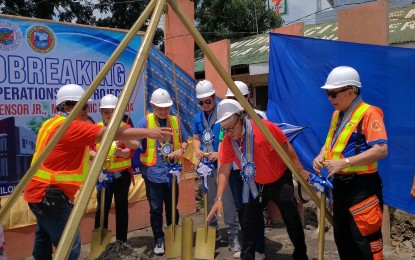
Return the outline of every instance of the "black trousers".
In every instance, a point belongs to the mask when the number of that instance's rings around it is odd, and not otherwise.
[[[276,203],[281,213],[281,215],[286,226],[289,237],[294,246],[293,259],[308,259],[306,251],[305,237],[300,215],[297,208],[297,203],[294,196],[294,190],[291,171],[287,170],[281,178],[275,182],[263,186],[263,198],[264,202],[271,200]],[[241,225],[242,248],[241,259],[255,260],[255,250],[256,236],[252,235],[256,233],[256,229],[264,229],[262,206],[257,199],[255,200],[250,199],[248,203],[243,204],[244,210]]]
[[[378,173],[374,173],[372,174],[368,174],[356,175],[352,180],[345,183],[337,182],[335,176],[333,192],[333,220],[334,236],[340,258],[346,260],[374,259],[370,243],[382,239],[381,227],[375,232],[367,236],[363,236],[359,230],[349,210],[350,208],[374,195],[376,195],[379,200],[381,209],[383,209],[382,182]],[[380,250],[383,248],[380,245]]]
[[[243,206],[242,195],[241,191],[243,190],[243,180],[240,174],[240,170],[231,170],[231,173],[229,177],[229,183],[230,189],[232,193],[235,205],[238,215],[239,223],[241,223],[243,216]],[[255,234],[256,238],[255,243],[255,252],[261,253],[265,253],[265,245],[264,228],[257,228]],[[258,226],[264,226],[264,219],[262,216],[262,223],[258,223]],[[261,212],[263,212],[264,204],[260,204]]]
[[[131,175],[128,170],[121,171],[121,177],[117,178],[111,183],[108,186],[105,190],[105,196],[104,219],[104,227],[108,229],[108,217],[112,202],[114,196],[116,219],[116,240],[127,242],[128,222],[129,217],[128,212],[128,198],[129,190],[131,183]],[[95,228],[99,228],[100,224],[101,195],[101,190],[97,194],[97,200],[98,204],[97,209],[95,216]]]

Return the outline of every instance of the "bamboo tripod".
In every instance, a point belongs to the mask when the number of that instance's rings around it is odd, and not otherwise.
[[[121,122],[124,112],[133,92],[140,73],[148,56],[153,39],[163,10],[167,1],[172,8],[221,77],[234,94],[239,103],[243,106],[245,110],[259,128],[266,138],[298,180],[306,189],[315,203],[320,209],[321,201],[314,189],[309,185],[301,174],[297,172],[292,161],[272,135],[236,86],[231,77],[222,66],[201,35],[187,16],[178,3],[178,0],[152,0],[102,68],[82,97],[51,140],[21,180],[8,200],[0,211],[0,222],[3,221],[7,213],[18,198],[27,184],[58,142],[76,116],[92,95],[113,65],[117,60],[146,20],[152,14],[151,20],[129,74],[113,116],[103,137],[95,158],[92,163],[90,171],[72,211],[54,256],[54,259],[67,259],[75,236],[91,195],[94,189],[101,169],[109,150],[117,129]],[[326,218],[332,224],[332,215],[326,210]]]

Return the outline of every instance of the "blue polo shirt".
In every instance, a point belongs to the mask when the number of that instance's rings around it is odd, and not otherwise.
[[[150,167],[143,164],[141,170],[144,177],[151,181],[155,183],[166,183],[170,182],[171,176],[168,162],[163,162],[163,156],[159,154],[160,143],[156,139],[156,164]],[[180,131],[183,142],[188,140],[189,135],[186,130],[182,127],[183,125],[180,121]],[[138,124],[138,128],[147,128],[148,124],[148,119],[145,117],[140,120]],[[146,153],[147,143],[147,138],[137,140],[142,144],[142,153]],[[160,127],[166,127],[167,123],[167,119],[160,120],[159,118],[159,123]]]
[[[203,132],[205,129],[203,122],[203,115],[208,121],[208,116],[206,112],[202,111],[197,114],[194,120],[193,125],[193,135],[199,135],[201,139]],[[220,123],[216,123],[212,126],[211,127],[214,135],[213,144],[213,151],[216,152],[218,151],[219,139],[221,126]],[[201,141],[201,146],[200,148],[203,152],[203,148],[204,146],[203,141]],[[216,121],[217,120],[215,117],[215,123]]]

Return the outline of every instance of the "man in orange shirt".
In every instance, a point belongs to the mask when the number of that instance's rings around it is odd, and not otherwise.
[[[329,100],[335,108],[326,141],[319,154],[313,161],[313,168],[317,173],[325,166],[329,172],[328,177],[333,177],[333,226],[335,242],[341,259],[372,259],[379,260],[383,259],[383,246],[381,230],[383,214],[382,209],[383,205],[382,182],[377,169],[378,160],[387,156],[388,152],[388,142],[384,123],[382,110],[363,102],[360,92],[361,85],[359,73],[353,68],[346,66],[340,66],[332,70],[328,76],[325,85],[320,88],[325,89]]]
[[[86,105],[71,124],[65,133],[30,181],[24,191],[24,198],[28,203],[37,220],[37,225],[33,253],[35,259],[43,260],[52,259],[53,246],[57,246],[62,234],[72,209],[75,194],[83,183],[89,170],[89,147],[100,141],[106,130],[106,126],[99,126],[86,122],[88,105]],[[44,122],[39,130],[34,157],[34,161],[40,154],[84,93],[83,87],[73,84],[63,85],[58,91],[56,104],[58,111],[58,115]],[[147,129],[119,128],[115,136],[115,140],[127,140],[147,137],[155,139],[161,139],[172,134],[170,128]],[[81,246],[79,231],[76,236],[68,258],[74,260],[79,258]]]
[[[229,178],[232,162],[237,163],[244,181],[244,186],[242,191],[244,211],[241,223],[241,236],[242,244],[241,259],[255,259],[255,235],[256,228],[263,228],[263,219],[261,203],[270,200],[274,201],[280,209],[283,220],[286,225],[289,236],[294,246],[293,259],[308,259],[304,233],[294,194],[294,190],[291,173],[278,154],[265,138],[255,123],[243,114],[244,110],[236,100],[228,99],[221,101],[218,105],[218,120],[226,133],[220,149],[220,164],[218,178],[217,198],[208,216],[208,220],[217,212],[220,216],[223,210],[222,197]],[[308,173],[303,168],[293,148],[282,131],[273,123],[263,119],[265,125],[294,163],[298,171],[308,177]]]

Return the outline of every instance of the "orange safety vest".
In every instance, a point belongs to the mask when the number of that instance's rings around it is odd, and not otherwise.
[[[41,165],[35,174],[33,178],[35,180],[52,185],[56,183],[70,184],[80,186],[84,183],[89,170],[89,148],[87,145],[84,152],[83,159],[80,163],[78,168],[74,170],[68,171],[56,171],[46,168],[44,164]],[[34,152],[32,163],[34,162],[45,148],[52,132],[56,129],[58,129],[63,122],[67,117],[60,115],[58,115],[46,121],[45,121],[39,131],[35,153]]]
[[[359,122],[362,120],[370,105],[362,102],[353,112],[349,121],[344,127],[341,131],[336,140],[333,146],[332,145],[333,139],[338,122],[340,112],[336,110],[333,114],[329,131],[326,139],[325,148],[325,159],[330,160],[340,159],[345,157],[341,154],[345,148],[350,137],[357,127]],[[372,173],[377,171],[377,162],[366,165],[356,166],[346,168],[342,170],[343,173],[347,173],[354,172],[358,174]]]
[[[154,166],[156,162],[156,143],[155,139],[147,138],[147,144],[146,151],[145,153],[140,155],[141,162],[146,165],[149,166]],[[176,116],[168,116],[168,118],[170,125],[173,130],[173,149],[175,150],[179,149],[180,146],[180,142],[181,138],[180,137],[179,124]],[[147,115],[147,128],[149,129],[157,127],[156,121],[154,113],[151,113]]]
[[[131,158],[129,157],[120,157],[114,156],[114,152],[117,147],[113,141],[107,156],[108,161],[104,163],[104,167],[106,171],[111,172],[121,171],[127,169],[131,167]],[[103,126],[105,125],[104,122],[99,122],[98,125]],[[123,122],[121,122],[120,127],[124,127],[126,124]],[[97,150],[100,144],[97,144]]]

